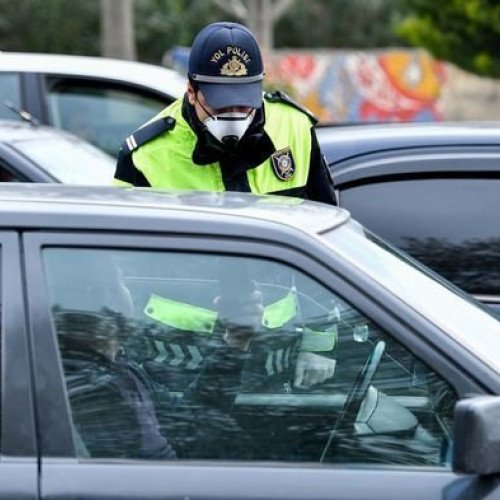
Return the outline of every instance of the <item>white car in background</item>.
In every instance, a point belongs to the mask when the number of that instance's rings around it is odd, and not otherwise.
[[[116,165],[113,157],[84,140],[68,132],[48,126],[16,121],[0,120],[0,183],[11,182],[59,183],[85,185],[111,185]]]
[[[186,86],[186,80],[178,73],[165,67],[135,62],[96,57],[24,53],[0,52],[0,101],[26,111],[42,123],[59,127],[83,138],[111,154],[116,155],[124,138],[183,93]],[[4,106],[0,106],[0,118],[18,119],[17,115]]]

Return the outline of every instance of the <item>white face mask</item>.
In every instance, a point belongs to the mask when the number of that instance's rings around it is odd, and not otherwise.
[[[236,112],[227,112],[206,118],[203,123],[209,132],[219,141],[223,144],[228,141],[239,141],[245,133],[253,120],[253,110],[248,113]]]

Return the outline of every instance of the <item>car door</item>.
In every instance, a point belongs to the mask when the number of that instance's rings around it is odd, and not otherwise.
[[[339,204],[349,210],[353,216],[368,228],[419,260],[461,288],[474,295],[500,314],[500,290],[499,286],[500,252],[500,223],[498,217],[498,196],[500,192],[500,154],[497,147],[489,146],[423,148],[367,155],[332,166],[339,192]]]
[[[1,368],[1,390],[2,394],[0,448],[1,452],[0,467],[0,498],[33,499],[38,498],[38,452],[36,444],[35,426],[26,327],[19,243],[17,233],[0,231],[0,264]]]
[[[249,239],[238,242],[228,238],[174,237],[103,233],[38,233],[25,234],[27,288],[41,446],[41,498],[296,498],[461,498],[462,493],[483,485],[478,478],[453,475],[450,465],[453,402],[467,394],[489,392],[418,336],[419,329],[431,328],[408,308],[350,271],[356,286],[340,276],[347,265],[333,258],[322,263],[300,250]],[[229,286],[233,294],[245,288],[245,280],[254,284],[240,304],[243,308],[255,290],[262,294],[264,316],[250,351],[227,349],[228,327],[219,328],[217,306]],[[295,387],[296,367],[303,352],[338,364],[334,378],[314,387]],[[233,320],[240,332],[250,325]],[[355,401],[359,408],[346,408],[346,401]],[[354,378],[366,366],[363,377]]]

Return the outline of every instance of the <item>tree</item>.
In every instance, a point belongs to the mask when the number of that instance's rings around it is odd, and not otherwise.
[[[102,47],[101,51],[103,56],[131,60],[136,60],[135,40],[133,18],[133,0],[101,0],[101,41]]]
[[[77,2],[65,0],[0,0],[0,50],[75,54],[90,55],[99,55],[100,51],[99,40],[99,5],[98,0],[87,0],[83,2]]]
[[[283,14],[292,7],[295,0],[212,0],[222,9],[236,16],[242,22],[248,25],[249,29],[254,33],[263,51],[268,53],[274,46],[274,27],[276,23]]]
[[[394,33],[394,27],[402,20],[404,11],[400,3],[389,0],[301,0],[295,2],[292,8],[277,23],[275,33],[275,47],[311,48],[315,47],[332,48],[354,48],[359,49],[379,47],[398,46],[402,45],[402,40]]]
[[[401,19],[400,2],[385,0],[294,0],[273,0],[275,24],[273,32],[274,42],[268,37],[270,46],[281,48],[289,47],[298,48],[322,47],[339,48],[365,48],[387,46],[401,43],[392,30],[392,25]],[[72,0],[0,0],[0,50],[95,55],[101,54],[100,33],[100,6],[104,0],[88,0],[79,2]],[[190,46],[196,33],[208,23],[224,20],[242,22],[258,33],[260,26],[252,12],[257,12],[263,0],[135,0],[134,4],[134,18],[135,38],[138,60],[159,64],[165,52],[177,45]],[[247,17],[241,15],[245,11],[231,12],[226,9],[228,4],[250,6]],[[121,25],[120,21],[112,16],[113,25]]]
[[[435,57],[452,62],[465,69],[484,76],[500,77],[500,2],[496,0],[448,0],[440,3],[434,0],[405,0],[410,13],[402,22],[397,29],[398,33],[413,45],[427,48]]]
[[[135,27],[138,56],[139,60],[159,64],[165,52],[175,46],[190,46],[196,33],[204,26],[209,23],[222,20],[228,16],[210,0],[140,0],[135,2]]]

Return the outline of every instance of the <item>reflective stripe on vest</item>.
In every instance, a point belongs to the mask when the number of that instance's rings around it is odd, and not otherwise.
[[[217,312],[213,310],[203,308],[190,304],[169,299],[152,294],[144,310],[145,315],[160,322],[177,329],[190,332],[207,335],[212,335],[217,318]],[[283,298],[264,307],[262,323],[266,328],[274,329],[281,327],[296,316],[296,305],[295,294],[291,291]]]
[[[214,329],[217,317],[217,312],[212,310],[173,300],[153,294],[152,293],[144,310],[145,315],[160,322],[177,329],[184,331],[193,332],[204,335],[211,335]]]
[[[144,310],[145,315],[157,321],[182,331],[190,332],[202,335],[212,335],[217,319],[216,311],[169,299],[152,294]],[[264,307],[262,323],[265,328],[274,329],[280,328],[297,316],[297,305],[295,291],[290,291],[285,297]],[[329,351],[335,347],[337,336],[337,327],[324,331],[317,331],[305,327],[302,333],[301,349],[314,352]]]
[[[192,156],[197,140],[196,136],[182,115],[183,98],[177,100],[159,114],[155,119],[171,115],[176,121],[175,128],[160,135],[142,146],[132,153],[132,159],[137,169],[141,171],[153,188],[213,191],[225,191],[221,170],[219,164],[197,165],[193,163]],[[290,180],[282,181],[274,173],[271,159],[267,159],[261,164],[247,171],[247,176],[252,193],[263,194],[302,187],[306,185],[309,171],[311,148],[311,138],[310,129],[312,125],[308,116],[292,107],[282,103],[264,101],[266,120],[264,128],[271,139],[277,151],[290,147],[296,170]]]
[[[303,329],[300,348],[301,351],[318,352],[323,352],[332,350],[336,346],[338,338],[338,332],[336,324],[335,326],[324,331],[318,331],[308,328]]]
[[[264,307],[262,324],[267,328],[273,329],[280,328],[295,317],[297,313],[296,294],[291,290],[284,298],[277,301]]]

